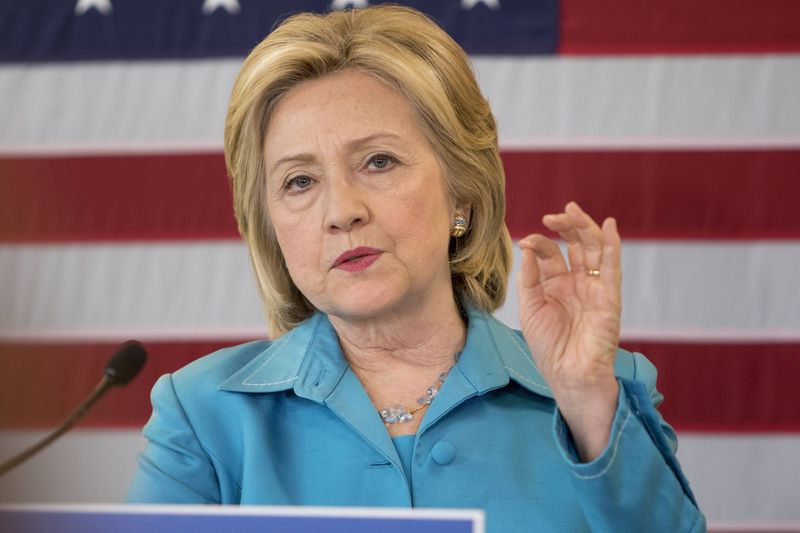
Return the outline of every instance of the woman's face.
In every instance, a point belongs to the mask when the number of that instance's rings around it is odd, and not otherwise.
[[[291,277],[302,293],[321,311],[345,319],[376,318],[415,310],[432,302],[453,301],[448,258],[449,232],[454,211],[447,194],[444,174],[433,149],[418,124],[405,97],[369,75],[350,69],[317,80],[305,82],[285,94],[273,112],[264,140],[268,211]]]

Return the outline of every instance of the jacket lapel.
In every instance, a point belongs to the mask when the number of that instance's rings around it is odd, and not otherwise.
[[[251,393],[264,393],[291,390],[298,396],[326,406],[391,461],[402,469],[396,450],[377,412],[362,385],[346,363],[335,331],[325,315],[318,313],[275,341],[263,352],[221,384],[221,390]]]
[[[480,395],[505,386],[512,380],[533,393],[550,398],[552,394],[535,365],[524,341],[518,333],[508,328],[490,315],[471,308],[468,311],[469,324],[466,344],[457,363],[451,371],[436,398],[431,404],[420,428],[420,433],[468,398]]]

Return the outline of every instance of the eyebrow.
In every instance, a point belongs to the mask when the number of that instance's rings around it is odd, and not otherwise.
[[[345,146],[347,150],[355,150],[376,140],[384,138],[395,140],[402,140],[401,136],[387,132],[379,132],[370,135],[349,141]],[[270,168],[268,173],[274,172],[280,165],[291,162],[309,163],[315,161],[315,156],[310,153],[298,153],[285,156],[277,160]]]

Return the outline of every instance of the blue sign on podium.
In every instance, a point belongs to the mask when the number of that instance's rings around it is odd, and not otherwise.
[[[252,506],[152,505],[0,505],[0,531],[7,533],[79,532],[84,533],[135,533],[168,531],[172,533],[207,533],[225,531],[241,533],[369,533],[377,531],[384,533],[484,533],[484,512],[476,510],[372,508]]]

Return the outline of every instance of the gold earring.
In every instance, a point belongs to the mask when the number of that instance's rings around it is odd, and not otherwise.
[[[458,238],[464,235],[467,231],[468,224],[466,218],[461,215],[455,215],[453,222],[453,227],[450,233],[452,237]]]

